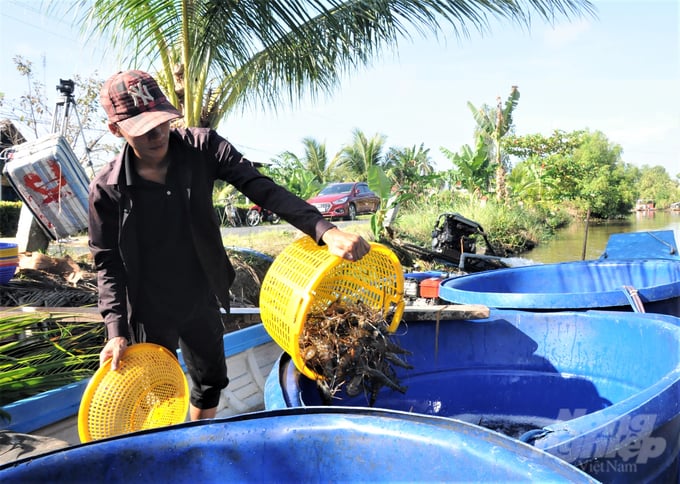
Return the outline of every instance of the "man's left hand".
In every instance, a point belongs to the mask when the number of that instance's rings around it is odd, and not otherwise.
[[[343,231],[337,228],[332,228],[325,232],[322,237],[323,242],[328,246],[329,252],[350,261],[355,261],[360,259],[370,251],[370,244],[359,235]]]

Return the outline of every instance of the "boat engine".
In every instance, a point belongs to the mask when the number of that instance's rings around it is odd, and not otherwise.
[[[477,223],[464,217],[457,213],[445,213],[439,215],[432,234],[432,251],[439,254],[442,254],[452,259],[458,260],[462,253],[476,254],[476,236],[480,235],[484,236],[484,232],[481,226]]]
[[[497,255],[481,226],[477,223],[464,217],[457,213],[442,213],[437,219],[432,233],[431,249],[424,249],[416,245],[405,243],[402,247],[415,253],[424,260],[437,260],[457,264],[459,269],[466,272],[476,272],[493,269],[508,267],[502,257]],[[477,244],[480,236],[484,242],[485,249],[482,254],[477,254]]]

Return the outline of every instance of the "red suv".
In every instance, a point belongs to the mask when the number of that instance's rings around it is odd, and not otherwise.
[[[334,218],[342,218],[350,220],[355,220],[357,215],[374,213],[380,208],[380,200],[378,196],[368,188],[367,182],[345,182],[343,183],[333,183],[328,185],[321,190],[318,195],[306,201],[312,205],[325,217]]]

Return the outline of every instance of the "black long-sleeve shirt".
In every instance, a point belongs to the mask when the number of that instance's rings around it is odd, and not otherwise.
[[[224,250],[218,220],[212,204],[213,185],[216,179],[227,181],[256,204],[274,211],[291,224],[320,243],[322,235],[334,225],[324,219],[315,208],[263,175],[226,140],[212,130],[203,127],[171,130],[168,152],[179,183],[179,195],[186,207],[188,228],[200,266],[211,289],[226,310],[229,304],[229,290],[234,278],[234,271]],[[108,337],[122,336],[130,338],[130,325],[134,320],[136,303],[140,292],[140,279],[142,263],[145,253],[140,243],[135,219],[139,207],[135,207],[132,191],[135,181],[129,161],[131,148],[126,144],[121,153],[98,173],[90,185],[89,200],[89,244],[98,274],[99,308],[107,328]]]

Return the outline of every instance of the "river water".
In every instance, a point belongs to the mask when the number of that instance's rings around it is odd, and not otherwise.
[[[596,259],[600,257],[604,250],[610,235],[616,233],[623,233],[658,230],[674,230],[676,243],[680,245],[680,211],[650,211],[648,212],[635,212],[625,219],[621,220],[595,223],[591,221],[588,225],[587,238],[585,245],[585,257],[583,257],[584,245],[586,238],[586,223],[573,223],[568,227],[560,230],[554,238],[526,253],[522,254],[522,258],[531,260],[536,263],[550,263]]]

